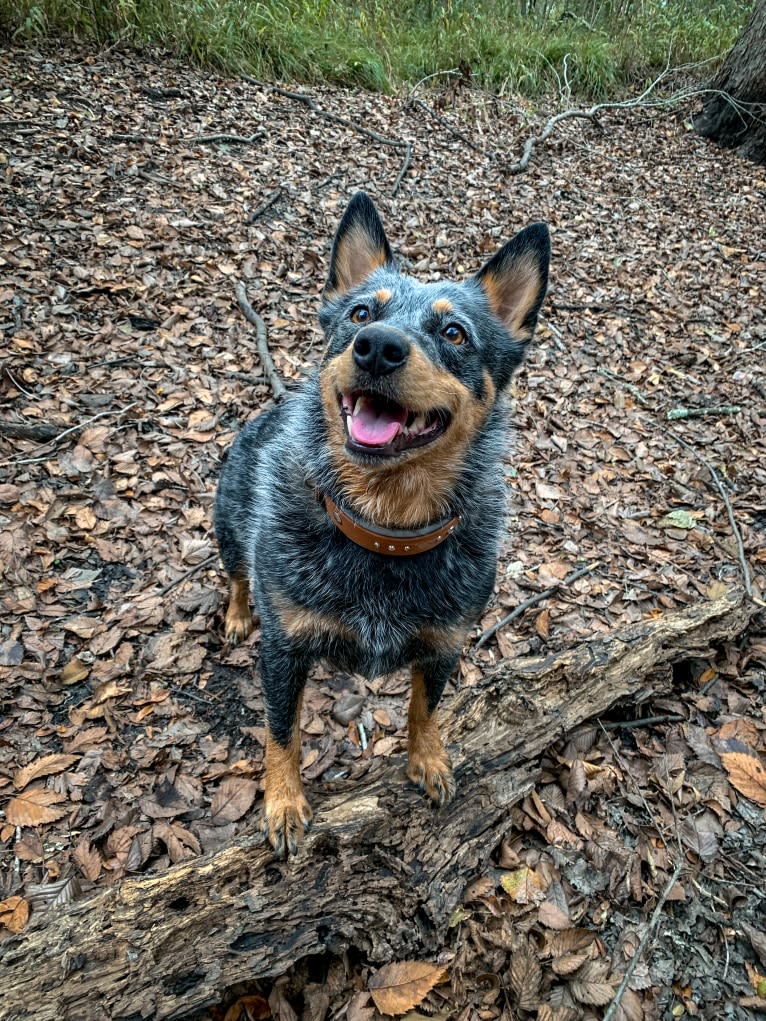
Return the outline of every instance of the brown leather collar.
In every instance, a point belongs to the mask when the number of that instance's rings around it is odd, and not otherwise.
[[[440,544],[454,531],[460,520],[459,516],[443,520],[436,525],[417,530],[405,530],[377,528],[373,529],[341,508],[328,497],[317,494],[320,501],[324,503],[328,516],[334,525],[346,536],[360,546],[369,551],[391,556],[409,556],[428,551]]]

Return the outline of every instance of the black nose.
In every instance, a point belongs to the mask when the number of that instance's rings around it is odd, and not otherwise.
[[[406,362],[409,351],[409,344],[404,334],[392,327],[377,325],[361,328],[353,343],[353,358],[358,367],[373,376],[383,376],[391,373]]]

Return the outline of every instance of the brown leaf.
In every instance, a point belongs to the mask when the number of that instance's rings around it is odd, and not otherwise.
[[[102,860],[98,850],[92,848],[88,840],[84,838],[77,846],[72,854],[72,859],[80,869],[85,878],[93,882],[97,880],[101,872],[102,864]]]
[[[12,933],[16,934],[22,931],[28,921],[29,913],[29,903],[20,896],[13,896],[0,902],[0,926],[5,928]]]
[[[64,816],[67,812],[67,807],[59,804],[64,796],[57,792],[40,788],[33,788],[22,793],[10,801],[6,808],[6,819],[15,826],[35,826],[56,821]]]
[[[539,997],[542,978],[542,969],[537,957],[526,943],[522,943],[512,954],[509,972],[509,980],[517,999],[517,1004],[520,1010],[531,1011],[536,1009],[539,1003]]]
[[[72,685],[86,679],[90,672],[90,667],[75,656],[65,665],[62,671],[61,676],[62,683],[66,685]]]
[[[224,825],[240,818],[248,812],[254,802],[257,790],[257,786],[254,781],[244,778],[226,778],[214,794],[211,805],[211,819],[214,825]]]
[[[636,992],[629,988],[626,988],[616,1009],[614,1015],[614,1021],[643,1021],[644,1017],[644,1011],[641,1001]]]
[[[571,982],[570,989],[572,996],[580,1002],[595,1006],[603,1006],[610,1002],[614,996],[616,988],[620,981],[619,977],[608,976],[608,965],[602,961],[591,961],[582,968],[577,978]]]
[[[539,877],[531,868],[525,866],[512,872],[502,874],[500,881],[502,887],[517,904],[526,904],[535,903],[543,899],[542,883]]]
[[[27,786],[32,781],[41,777],[55,774],[65,770],[78,761],[79,756],[66,754],[49,754],[32,762],[16,771],[13,781],[16,788],[20,790]]]
[[[766,807],[766,769],[755,752],[726,752],[721,754],[721,760],[727,772],[729,781],[739,792],[762,807]]]
[[[447,974],[442,966],[416,961],[404,961],[385,965],[369,978],[368,987],[376,1006],[381,1013],[392,1015],[403,1014],[420,1003],[434,986],[446,980]]]

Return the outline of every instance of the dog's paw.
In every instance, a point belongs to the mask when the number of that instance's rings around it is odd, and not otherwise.
[[[261,827],[263,835],[270,843],[278,857],[286,857],[297,853],[299,843],[310,824],[313,813],[301,790],[292,795],[285,795],[268,799],[265,803]]]
[[[423,789],[429,798],[441,806],[447,804],[454,796],[456,789],[456,785],[448,755],[442,749],[441,753],[430,755],[431,756],[410,751],[407,773],[408,777]]]
[[[231,603],[226,614],[224,631],[226,643],[231,646],[235,646],[252,632],[254,625],[254,619],[248,607],[242,608]]]

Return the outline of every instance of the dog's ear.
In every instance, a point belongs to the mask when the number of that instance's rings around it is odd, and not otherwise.
[[[517,341],[528,341],[532,337],[540,308],[546,293],[550,255],[550,238],[547,224],[536,223],[521,231],[501,248],[484,266],[474,278],[483,289],[493,311]]]
[[[331,298],[345,293],[360,284],[375,269],[393,262],[393,257],[378,213],[370,197],[365,192],[359,192],[354,195],[343,216],[334,241],[328,276],[325,287],[325,297]]]

